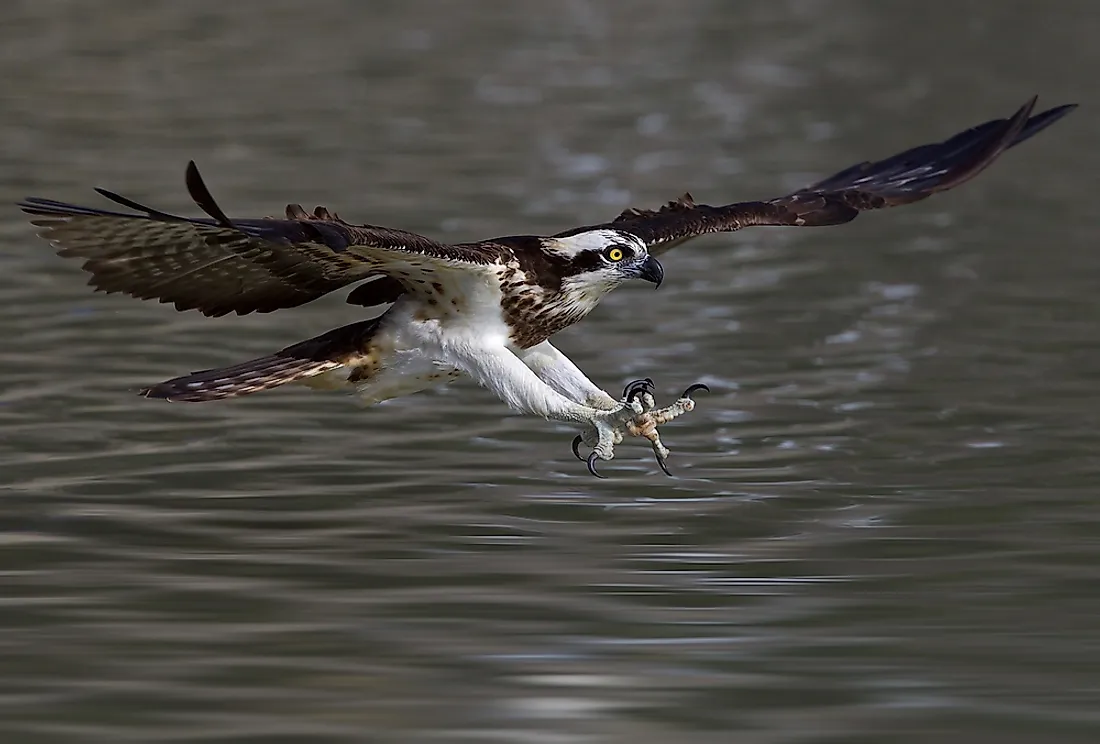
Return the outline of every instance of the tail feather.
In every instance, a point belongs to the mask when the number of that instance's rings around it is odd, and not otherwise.
[[[197,402],[224,399],[253,393],[314,376],[345,365],[354,365],[356,359],[370,353],[370,342],[378,326],[378,318],[348,325],[288,347],[276,353],[231,366],[199,371],[165,381],[141,390],[139,394],[145,397],[176,401]]]
[[[216,400],[254,393],[318,374],[340,366],[338,361],[315,361],[270,355],[229,367],[204,370],[165,381],[141,390],[140,395],[151,398],[193,402]]]

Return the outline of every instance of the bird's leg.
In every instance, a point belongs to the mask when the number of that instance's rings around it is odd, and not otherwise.
[[[441,356],[498,396],[514,410],[557,421],[579,424],[584,427],[583,441],[594,448],[587,460],[590,472],[598,476],[594,464],[597,459],[611,460],[614,456],[614,447],[623,440],[629,423],[652,412],[647,410],[653,400],[647,391],[653,387],[651,381],[643,381],[628,387],[623,400],[617,401],[592,383],[563,355],[546,342],[516,353],[496,337],[487,337],[480,343],[446,347],[439,351]],[[671,420],[675,404],[662,416]],[[574,441],[574,452],[579,455]]]
[[[674,404],[655,410],[654,383],[649,377],[627,383],[618,401],[593,383],[563,354],[546,340],[536,346],[516,352],[517,357],[547,385],[574,402],[585,406],[589,413],[579,420],[588,425],[572,442],[572,451],[577,458],[587,463],[591,472],[599,478],[594,466],[597,459],[612,459],[615,445],[621,443],[625,435],[640,436],[648,440],[663,471],[669,473],[665,461],[669,453],[661,441],[657,427],[691,410],[694,406],[691,393],[706,386],[692,386]],[[588,457],[581,455],[580,448],[582,444],[593,449]],[[591,409],[597,409],[602,413],[593,414]]]
[[[588,407],[604,410],[614,410],[622,407],[622,403],[594,383],[567,357],[547,341],[530,348],[517,351],[517,356],[544,382],[569,399]]]

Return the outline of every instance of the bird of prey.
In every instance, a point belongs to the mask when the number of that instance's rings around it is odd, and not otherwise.
[[[32,197],[18,204],[61,256],[80,258],[95,290],[173,303],[177,310],[197,310],[208,316],[265,312],[298,306],[357,282],[346,301],[364,307],[390,304],[384,313],[292,345],[270,355],[225,368],[198,371],[144,388],[141,395],[173,401],[208,401],[249,394],[295,381],[353,389],[367,403],[413,393],[466,375],[493,392],[513,410],[580,426],[572,451],[597,475],[596,460],[610,460],[624,436],[646,437],[665,473],[667,453],[657,427],[693,409],[692,393],[706,386],[694,385],[668,406],[656,408],[650,378],[629,383],[620,398],[603,391],[549,341],[552,335],[584,318],[610,290],[635,277],[660,285],[665,273],[657,256],[698,236],[756,226],[827,227],[849,222],[861,212],[913,203],[967,182],[1009,149],[1067,115],[1075,106],[1066,104],[1034,115],[1035,97],[1008,118],[987,121],[938,143],[923,145],[879,161],[858,163],[819,182],[778,198],[713,206],[697,204],[688,193],[658,209],[628,209],[609,222],[575,228],[549,236],[510,236],[453,245],[399,229],[349,223],[321,206],[309,213],[297,204],[288,205],[283,218],[237,219],[228,217],[212,197],[193,162],[186,169],[186,189],[207,217],[191,218],[168,214],[99,188],[96,192],[133,212],[112,211]],[[586,459],[578,454],[581,443],[592,449]]]

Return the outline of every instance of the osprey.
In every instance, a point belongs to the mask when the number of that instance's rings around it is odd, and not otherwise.
[[[584,318],[610,290],[636,277],[659,286],[665,274],[657,256],[697,236],[755,226],[829,226],[849,222],[861,212],[913,203],[966,182],[991,164],[1002,152],[1036,134],[1076,108],[1068,104],[1033,115],[1034,97],[1009,118],[989,121],[938,143],[917,147],[880,161],[859,163],[808,187],[774,199],[713,206],[695,203],[688,193],[656,210],[628,209],[608,223],[574,228],[551,236],[513,236],[450,245],[400,229],[348,223],[321,206],[309,213],[295,203],[286,208],[285,218],[230,219],[215,202],[192,161],[186,169],[186,189],[207,218],[188,218],[165,213],[100,188],[97,193],[137,213],[78,206],[45,198],[28,198],[19,204],[61,256],[81,258],[96,290],[158,301],[211,316],[265,312],[298,306],[359,281],[346,300],[364,307],[391,304],[381,315],[345,326],[238,365],[195,372],[145,388],[140,395],[172,401],[208,401],[244,395],[300,380],[321,387],[351,387],[368,403],[405,395],[466,375],[493,392],[514,410],[581,426],[572,448],[579,459],[581,442],[592,448],[586,464],[594,476],[596,460],[612,460],[615,446],[627,435],[647,438],[663,471],[668,454],[657,427],[693,409],[692,393],[706,386],[693,384],[672,405],[656,408],[650,378],[629,383],[619,399],[602,390],[550,342],[550,336]]]

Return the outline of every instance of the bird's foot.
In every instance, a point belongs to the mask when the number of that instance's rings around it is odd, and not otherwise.
[[[665,424],[684,414],[694,410],[696,403],[691,396],[698,391],[709,392],[709,387],[701,383],[697,383],[688,387],[674,403],[659,409],[650,410],[627,423],[627,433],[647,439],[650,443],[656,460],[662,471],[668,476],[672,475],[667,466],[667,461],[670,451],[661,441],[658,426]]]
[[[650,442],[658,464],[665,474],[671,476],[666,462],[670,452],[661,441],[658,427],[694,409],[695,403],[691,396],[698,391],[709,392],[709,387],[700,383],[689,386],[675,403],[656,410],[651,392],[654,388],[652,380],[646,379],[629,383],[624,390],[621,408],[607,414],[606,419],[614,419],[617,425],[607,426],[606,432],[600,422],[593,421],[593,426],[574,439],[572,445],[573,455],[587,463],[590,472],[597,477],[603,477],[595,469],[596,459],[611,460],[614,456],[614,445],[621,443],[626,434],[645,438]],[[580,457],[579,447],[582,443],[594,448],[587,458]]]
[[[575,456],[586,463],[591,474],[597,477],[603,478],[595,469],[596,459],[611,460],[614,456],[614,446],[622,442],[630,422],[639,416],[645,415],[646,411],[653,406],[652,396],[645,390],[652,389],[652,381],[640,380],[629,384],[624,391],[624,396],[615,409],[597,412],[590,420],[590,426],[573,440],[572,449]],[[579,448],[582,443],[593,448],[587,459],[581,456]]]

